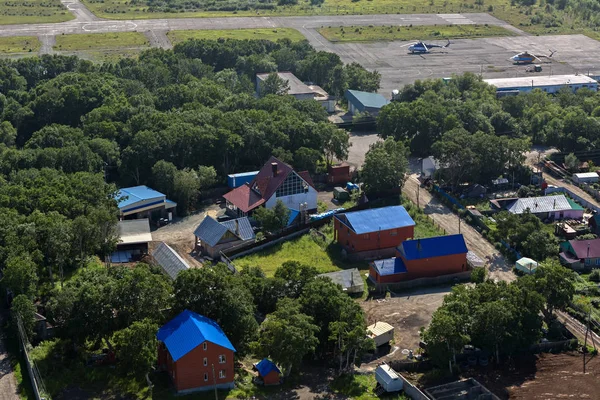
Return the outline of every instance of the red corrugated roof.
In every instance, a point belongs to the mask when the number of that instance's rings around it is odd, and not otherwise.
[[[307,184],[314,188],[314,184],[310,175],[308,171],[302,171],[297,173]]]
[[[234,189],[223,196],[226,200],[233,204],[237,207],[242,211],[246,213],[263,204],[265,200],[259,196],[256,192],[252,191],[247,184]]]

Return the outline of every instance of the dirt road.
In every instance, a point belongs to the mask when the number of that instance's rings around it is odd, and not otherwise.
[[[17,391],[17,383],[12,369],[10,360],[3,339],[4,334],[0,329],[0,400],[19,400],[20,398]],[[4,316],[0,315],[0,327],[3,323],[2,320]]]
[[[403,195],[417,204],[417,191],[419,199],[419,207],[424,209],[425,214],[431,216],[435,223],[443,229],[449,234],[453,234],[462,233],[469,249],[487,262],[491,280],[495,279],[507,281],[512,281],[516,278],[510,266],[504,257],[493,245],[483,238],[481,234],[464,221],[460,225],[460,233],[459,230],[459,218],[447,207],[434,197],[426,190],[419,187],[419,183],[417,179],[417,174],[412,174],[407,180],[403,188]]]

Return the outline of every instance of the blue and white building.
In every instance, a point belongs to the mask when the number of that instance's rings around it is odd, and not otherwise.
[[[166,198],[167,196],[144,185],[125,188],[120,189],[115,196],[118,206],[121,219],[131,219],[148,218],[151,220],[156,220],[160,218],[165,218],[172,219],[177,203]]]

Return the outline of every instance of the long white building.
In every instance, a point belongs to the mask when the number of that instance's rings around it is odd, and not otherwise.
[[[564,87],[568,87],[574,92],[582,88],[586,88],[593,91],[598,91],[598,82],[590,77],[585,75],[564,75],[542,76],[533,76],[509,78],[485,79],[483,81],[491,85],[496,87],[499,95],[505,94],[505,95],[529,92],[535,89],[540,89],[545,92],[550,93],[555,93]]]

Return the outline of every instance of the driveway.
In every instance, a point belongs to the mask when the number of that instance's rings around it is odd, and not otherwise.
[[[490,278],[499,280],[512,281],[517,278],[514,274],[510,265],[501,253],[476,230],[469,225],[463,220],[460,224],[460,232],[459,229],[459,220],[458,216],[442,203],[431,195],[427,190],[419,187],[419,182],[416,174],[412,174],[406,181],[403,188],[403,195],[415,203],[417,203],[417,195],[419,199],[419,207],[423,208],[424,212],[432,218],[434,222],[448,234],[453,234],[462,233],[465,239],[468,249],[472,251],[487,262]]]

